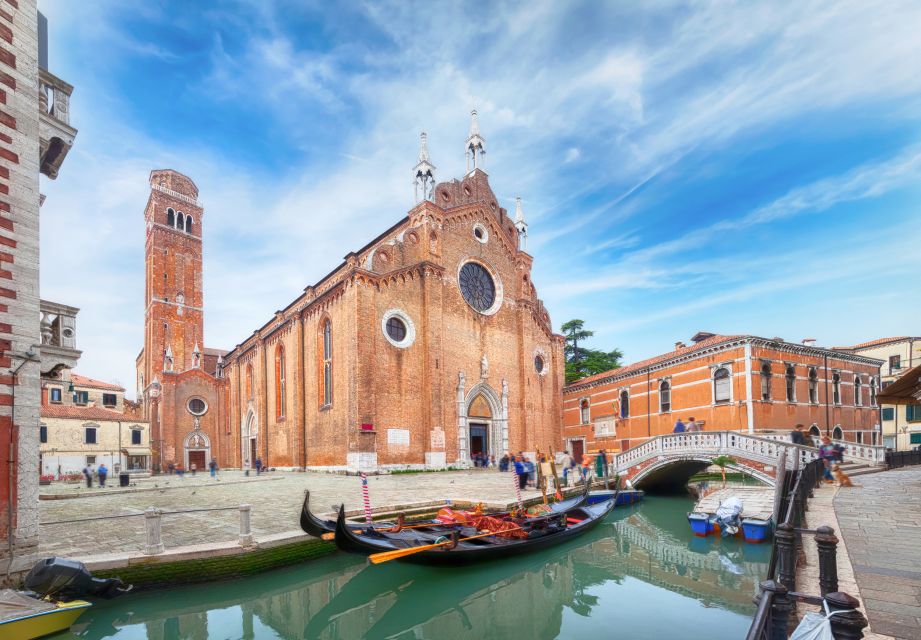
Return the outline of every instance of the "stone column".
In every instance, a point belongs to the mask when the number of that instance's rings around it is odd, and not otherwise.
[[[508,383],[506,379],[502,379],[501,411],[501,420],[500,424],[501,436],[501,443],[503,451],[509,450],[508,401]]]
[[[161,539],[161,511],[154,507],[149,507],[144,513],[145,518],[146,538],[147,542],[144,552],[147,555],[156,555],[164,552],[164,546]]]
[[[251,530],[251,505],[245,504],[239,505],[240,519],[240,533],[239,542],[240,546],[247,547],[255,545]]]
[[[457,435],[458,441],[458,463],[462,465],[468,464],[469,459],[468,448],[467,427],[466,404],[464,386],[465,388],[465,374],[459,371],[459,378],[456,390],[456,398],[458,421],[457,427],[458,431]]]

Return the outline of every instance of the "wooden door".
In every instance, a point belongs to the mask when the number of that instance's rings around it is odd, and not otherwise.
[[[573,460],[578,464],[582,463],[584,452],[584,440],[572,440],[571,443],[572,450],[571,452]]]
[[[193,463],[199,471],[206,469],[206,452],[201,450],[189,451],[189,466],[188,471],[191,471]]]

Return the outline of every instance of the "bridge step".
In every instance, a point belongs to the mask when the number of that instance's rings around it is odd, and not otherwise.
[[[845,469],[845,473],[850,477],[878,473],[887,470],[886,467],[881,466],[879,467],[869,467],[861,468],[850,471]]]

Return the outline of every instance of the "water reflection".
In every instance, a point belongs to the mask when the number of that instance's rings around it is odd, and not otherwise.
[[[617,510],[607,521],[586,536],[545,552],[513,558],[501,563],[461,568],[429,568],[397,563],[371,566],[355,556],[337,555],[308,564],[244,580],[127,597],[93,608],[72,633],[57,638],[122,638],[160,640],[222,638],[323,638],[474,639],[521,637],[543,639],[576,637],[588,632],[626,638],[654,638],[693,626],[705,630],[710,638],[735,638],[743,635],[753,608],[750,602],[760,576],[764,574],[769,548],[690,536],[685,516],[689,502],[674,498],[654,498],[639,506]]]

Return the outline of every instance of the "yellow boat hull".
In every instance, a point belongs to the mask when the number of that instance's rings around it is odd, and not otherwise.
[[[65,603],[58,603],[57,608],[51,610],[28,615],[20,618],[0,622],[0,637],[4,640],[31,640],[67,630],[88,608],[92,606],[89,602],[78,600]]]

